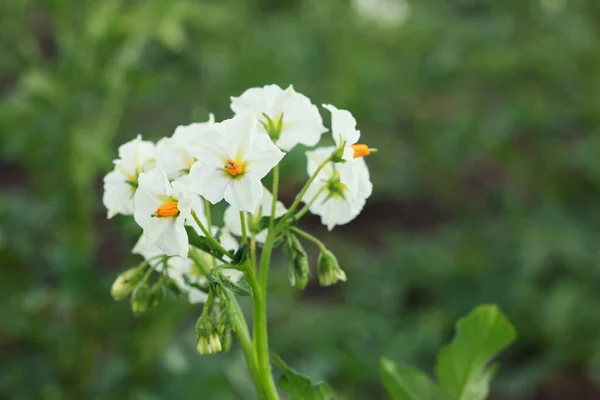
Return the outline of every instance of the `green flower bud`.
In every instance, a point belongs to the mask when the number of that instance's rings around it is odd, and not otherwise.
[[[144,313],[148,310],[150,304],[151,296],[151,290],[149,285],[145,282],[140,282],[135,288],[132,293],[131,298],[131,302],[132,310],[135,315],[140,315]]]
[[[133,290],[135,286],[143,276],[143,271],[139,268],[132,268],[119,275],[112,285],[111,290],[111,294],[114,299],[118,301],[125,299]]]
[[[310,276],[310,270],[307,255],[302,245],[295,235],[289,234],[286,239],[283,250],[288,262],[288,277],[291,285],[300,289],[304,289],[308,283]]]
[[[220,340],[217,330],[213,323],[208,316],[204,315],[198,319],[196,326],[197,338],[197,350],[199,354],[204,355],[219,352],[223,349]]]
[[[337,260],[334,254],[327,250],[323,250],[319,256],[318,263],[318,269],[319,281],[322,286],[329,286],[335,284],[339,281],[346,281],[346,276],[345,272],[341,269]]]
[[[149,294],[149,305],[153,307],[158,307],[162,302],[166,296],[166,290],[161,281],[160,281],[156,283],[152,286],[152,287]]]

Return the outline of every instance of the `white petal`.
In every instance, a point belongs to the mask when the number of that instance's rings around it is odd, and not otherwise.
[[[215,204],[224,198],[226,190],[232,179],[226,176],[226,172],[214,166],[207,164],[196,162],[192,167],[189,176],[189,188],[194,192],[199,194],[213,204]]]
[[[251,151],[252,144],[258,134],[257,125],[257,121],[253,116],[249,115],[244,117],[239,116],[226,120],[221,123],[221,128],[226,142],[224,146],[229,157],[231,159],[238,161],[245,161],[249,152]]]
[[[241,211],[253,212],[259,203],[262,193],[263,186],[259,181],[251,179],[251,178],[245,175],[241,178],[232,180],[225,193],[225,200],[231,205]]]
[[[164,203],[160,196],[145,189],[138,188],[134,196],[135,209],[134,214],[134,218],[137,224],[144,229],[157,219],[151,216],[158,207]]]
[[[184,253],[180,242],[181,234],[177,232],[177,218],[171,217],[167,218],[156,218],[162,227],[162,232],[155,242],[157,246],[164,254],[173,256],[185,254],[187,257],[187,252]],[[187,241],[187,234],[186,239]]]
[[[221,128],[219,123],[212,125],[210,129],[206,131],[198,138],[194,139],[190,139],[190,152],[200,162],[209,164],[215,166],[223,167],[227,160],[231,158],[226,149],[227,138],[222,135],[220,130]]]
[[[179,256],[183,258],[187,258],[189,249],[188,240],[188,236],[186,231],[184,227],[184,223],[186,219],[186,217],[182,215],[177,216],[174,228],[175,239],[178,245],[179,251]]]
[[[253,142],[251,150],[245,160],[247,162],[246,173],[256,179],[260,180],[275,166],[279,163],[285,154],[275,145],[267,135],[263,134],[259,134]]]
[[[169,179],[175,179],[185,174],[185,170],[189,169],[196,159],[189,153],[189,144],[187,144],[183,141],[170,138],[162,138],[157,144],[156,149],[158,166],[165,171],[166,174]]]
[[[105,176],[104,181],[103,203],[108,211],[108,218],[112,218],[115,214],[120,213],[126,215],[131,215],[133,212],[133,197],[135,189],[132,185],[126,182],[126,177],[120,172],[116,170],[113,170]]]
[[[344,140],[346,141],[346,145],[351,145],[356,143],[360,136],[360,131],[356,130],[356,120],[348,110],[338,109],[332,105],[326,104],[322,106],[331,112],[332,136],[337,146]]]
[[[262,113],[266,114],[271,118],[277,117],[277,115],[280,111],[285,92],[277,85],[268,85],[261,88],[251,88],[247,90],[240,96],[231,98],[231,108],[234,113],[241,115],[253,114],[257,119],[262,119]]]

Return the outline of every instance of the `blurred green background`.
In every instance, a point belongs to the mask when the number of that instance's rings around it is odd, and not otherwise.
[[[497,302],[517,328],[520,341],[502,356],[493,399],[599,399],[600,368],[600,2],[591,0],[378,0],[387,10],[372,9],[373,0],[269,0],[143,1],[7,0],[0,5],[0,399],[251,399],[252,388],[239,349],[209,357],[196,356],[193,326],[201,308],[173,300],[143,318],[132,317],[128,303],[114,303],[108,291],[118,272],[140,261],[129,253],[140,232],[130,217],[107,220],[101,201],[102,183],[120,144],[140,133],[152,141],[171,134],[177,125],[206,120],[210,111],[219,119],[230,117],[229,98],[253,86],[291,84],[318,104],[326,102],[354,112],[365,141],[381,151],[367,159],[375,189],[362,214],[352,223],[328,233],[315,217],[306,218],[305,227],[321,237],[337,255],[348,274],[348,283],[324,290],[314,282],[302,293],[287,285],[285,265],[276,259],[271,280],[270,323],[272,348],[298,370],[331,383],[340,399],[385,399],[378,377],[379,355],[431,369],[437,349],[451,337],[454,321],[479,303]],[[288,204],[306,178],[302,149],[298,149],[284,160],[282,197]]]

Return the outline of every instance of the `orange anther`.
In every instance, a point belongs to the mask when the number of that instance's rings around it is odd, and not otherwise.
[[[233,176],[236,176],[243,173],[243,167],[242,163],[239,162],[234,160],[228,160],[223,168]]]
[[[355,144],[351,146],[354,151],[354,158],[365,157],[363,156],[368,156],[371,152],[367,144]]]
[[[152,217],[162,218],[171,217],[176,215],[179,213],[178,206],[178,202],[174,201],[168,201],[158,207],[152,215]]]

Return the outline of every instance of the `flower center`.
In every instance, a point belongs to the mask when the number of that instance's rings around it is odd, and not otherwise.
[[[271,138],[273,142],[277,142],[277,141],[281,135],[283,127],[283,113],[280,114],[271,119],[269,116],[263,113],[264,119],[262,123],[267,133]]]
[[[239,162],[234,160],[228,160],[225,164],[224,168],[230,175],[235,176],[242,174],[244,171],[243,165]]]
[[[354,151],[354,158],[365,157],[363,156],[367,156],[372,153],[371,152],[367,144],[355,144],[351,146]]]
[[[165,218],[175,216],[179,214],[178,203],[177,201],[167,201],[157,208],[153,214],[151,214],[152,217]]]

